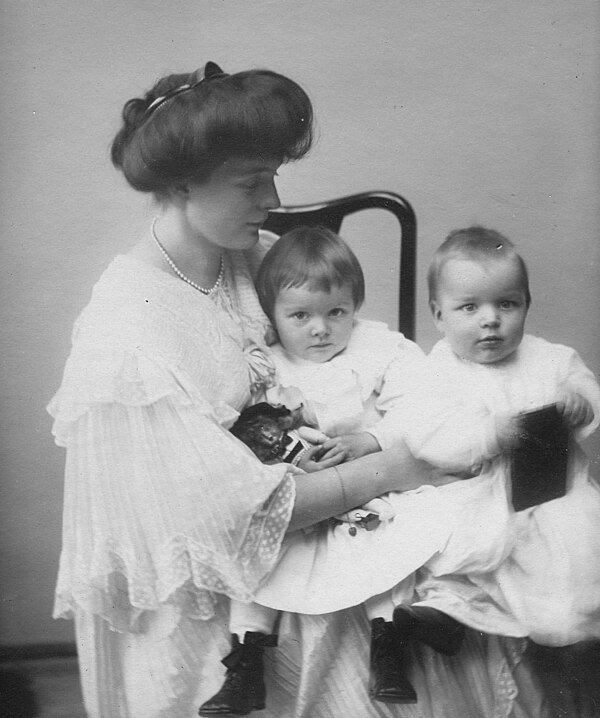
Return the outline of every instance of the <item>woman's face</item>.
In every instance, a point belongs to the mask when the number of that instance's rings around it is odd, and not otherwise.
[[[280,207],[280,202],[275,183],[275,179],[280,163],[277,159],[266,160],[246,158],[232,158],[217,168],[206,182],[189,186],[185,196],[185,213],[190,232],[202,242],[226,249],[243,250],[253,247],[258,240],[258,231],[267,218],[269,211]]]

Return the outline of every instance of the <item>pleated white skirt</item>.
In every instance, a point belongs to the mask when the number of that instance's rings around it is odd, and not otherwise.
[[[417,705],[386,705],[370,701],[368,691],[369,626],[363,610],[358,608],[319,616],[284,614],[279,631],[279,647],[266,650],[267,709],[251,714],[257,718],[547,718],[548,712],[540,689],[523,655],[526,641],[469,633],[460,654],[448,659],[425,647],[415,647],[409,656],[408,674],[420,698]],[[197,715],[198,706],[220,688],[225,669],[219,661],[229,650],[225,605],[221,605],[216,619],[205,622],[177,617],[169,606],[150,615],[142,633],[116,633],[99,617],[79,612],[76,621],[81,677],[86,708],[90,718],[191,718]]]

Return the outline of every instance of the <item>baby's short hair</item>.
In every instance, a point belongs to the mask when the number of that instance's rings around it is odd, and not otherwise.
[[[255,284],[260,302],[267,316],[272,320],[275,302],[280,291],[285,289],[307,285],[313,291],[331,291],[332,287],[350,286],[355,309],[360,308],[364,301],[365,293],[365,284],[362,269],[354,253],[343,239],[333,232],[322,226],[311,227],[303,226],[287,232],[276,241],[266,254],[259,269]]]
[[[481,263],[485,263],[497,261],[514,262],[520,270],[527,306],[531,304],[527,266],[517,251],[513,243],[506,237],[497,231],[476,225],[466,228],[455,230],[450,233],[434,254],[430,265],[427,278],[430,303],[436,301],[439,281],[445,264],[452,259],[465,259]]]

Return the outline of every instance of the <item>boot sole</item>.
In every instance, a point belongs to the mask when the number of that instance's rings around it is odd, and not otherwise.
[[[204,716],[212,716],[216,715],[227,716],[234,716],[247,715],[254,711],[265,710],[265,705],[264,703],[260,705],[256,705],[245,711],[227,710],[219,710],[221,709],[211,710],[212,709],[204,710],[200,709],[198,714],[201,718]]]
[[[369,692],[370,698],[375,701],[388,704],[418,704],[418,696],[405,696],[407,697],[378,695],[373,692]]]

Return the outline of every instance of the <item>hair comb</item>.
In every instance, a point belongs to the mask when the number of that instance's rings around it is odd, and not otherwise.
[[[183,84],[171,90],[165,94],[154,99],[147,108],[145,113],[146,117],[150,116],[157,108],[178,95],[193,89],[203,82],[206,81],[228,76],[216,63],[210,61],[205,64],[203,69],[196,70],[193,74],[195,79],[190,83]]]

